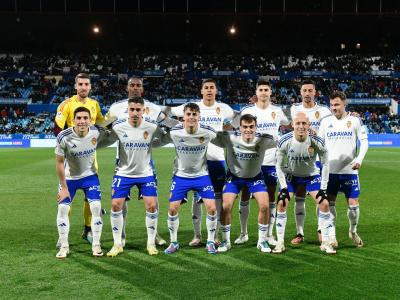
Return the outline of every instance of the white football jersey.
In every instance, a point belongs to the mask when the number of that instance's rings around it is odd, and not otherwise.
[[[106,136],[104,130],[99,131],[99,129],[93,126],[90,126],[88,134],[84,137],[80,137],[77,135],[72,127],[62,131],[58,134],[56,143],[55,154],[65,157],[65,178],[71,180],[80,179],[97,173],[95,161],[95,154],[98,143],[100,139]]]
[[[286,163],[285,173],[299,177],[307,177],[316,175],[320,172],[315,163],[317,155],[319,155],[322,165],[322,178],[321,189],[326,189],[329,176],[329,168],[327,152],[323,139],[314,135],[309,135],[305,141],[301,142],[295,139],[293,132],[283,135],[278,142],[277,159],[277,173],[280,184],[282,188],[286,187],[286,183],[283,170]]]
[[[133,127],[126,119],[116,121],[113,125],[111,139],[118,140],[118,153],[119,161],[116,167],[116,175],[134,178],[152,176],[153,174],[153,170],[150,163],[151,158],[152,142],[155,138],[162,139],[163,131],[154,124],[143,120],[139,126],[140,127]]]
[[[266,134],[259,134],[258,132],[251,142],[247,142],[243,140],[241,132],[237,131],[230,131],[228,132],[219,132],[216,139],[211,142],[226,148],[227,156],[227,163],[229,171],[234,175],[241,178],[252,178],[258,175],[261,171],[261,167],[264,159],[266,149],[275,149],[276,145],[276,140],[273,136]]]
[[[173,127],[169,133],[169,135],[175,147],[176,153],[174,172],[173,170],[174,175],[182,177],[190,178],[208,175],[207,163],[207,159],[206,155],[209,142],[216,137],[216,132],[209,126],[200,125],[196,133],[189,134],[183,126],[180,124]]]
[[[297,113],[302,112],[306,114],[311,124],[312,129],[313,129],[318,132],[322,118],[326,117],[331,115],[331,112],[328,107],[321,105],[320,105],[316,103],[314,107],[310,108],[305,108],[302,103],[298,103],[300,104],[296,104],[292,105],[290,111],[292,120],[293,120]]]
[[[202,125],[209,126],[217,132],[223,131],[224,122],[230,122],[234,115],[232,108],[228,105],[224,103],[219,102],[215,102],[212,106],[206,106],[202,100],[193,102],[200,106],[200,122]],[[208,148],[207,155],[207,159],[213,161],[225,161],[223,149],[215,145],[210,144]],[[185,104],[179,106],[171,108],[171,113],[175,116],[179,117],[183,117],[183,111]]]
[[[367,140],[368,138],[365,128],[359,118],[347,114],[347,116],[341,119],[338,119],[334,116],[330,116],[323,119],[319,130],[319,135],[324,139],[329,152],[328,158],[329,158],[330,173],[335,174],[358,174],[358,170],[352,170],[351,163],[357,156],[358,140]]]
[[[102,127],[106,126],[117,120],[128,119],[128,98],[120,101],[113,103],[110,107],[106,115],[105,114],[105,119],[104,124],[100,124]],[[149,101],[144,100],[144,110],[143,119],[148,122],[156,122],[160,121],[161,117],[161,107]]]
[[[279,129],[281,125],[289,125],[290,123],[288,119],[279,106],[274,105],[270,104],[266,109],[260,109],[257,105],[253,104],[245,107],[241,112],[241,115],[247,114],[251,114],[257,118],[257,133],[268,134],[272,136],[277,140],[278,139]],[[264,159],[263,164],[265,166],[275,166],[276,161],[275,160],[276,148],[272,148],[267,150],[266,150]]]

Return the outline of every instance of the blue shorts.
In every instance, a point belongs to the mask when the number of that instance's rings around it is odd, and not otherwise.
[[[210,178],[213,186],[216,192],[221,192],[225,183],[226,176],[226,172],[225,161],[215,161],[207,160],[207,164]]]
[[[70,198],[67,198],[60,202],[60,204],[64,204],[69,205],[71,204],[78,189],[82,189],[85,193],[85,197],[89,203],[93,201],[101,201],[101,194],[100,183],[97,174],[95,174],[80,179],[72,180],[66,180],[67,186],[70,194]]]
[[[154,176],[134,178],[119,176],[115,175],[113,178],[112,187],[112,199],[121,198],[125,198],[130,195],[130,191],[133,186],[137,186],[140,190],[143,196],[153,197],[157,197],[157,185]]]
[[[207,175],[198,177],[190,178],[186,178],[177,176],[173,176],[170,191],[170,197],[169,202],[179,201],[183,200],[182,201],[186,202],[186,196],[188,192],[192,190],[197,192],[201,198],[198,199],[209,199],[214,200],[215,198],[214,189],[210,177]]]
[[[262,168],[261,168],[266,186],[272,186],[270,185],[276,186],[277,184],[277,175],[275,166],[262,166]]]
[[[240,178],[233,175],[228,172],[227,177],[227,178],[224,189],[223,188],[223,193],[233,193],[237,195],[242,189],[245,185],[248,188],[249,192],[253,194],[257,192],[266,192],[266,186],[264,180],[263,174],[261,172],[256,176],[252,178]]]
[[[357,174],[329,174],[329,180],[328,184],[327,193],[333,195],[337,195],[339,191],[344,193],[346,198],[358,198],[360,194],[360,190],[359,179]]]
[[[319,175],[304,177],[298,177],[288,174],[287,176],[286,174],[286,179],[288,187],[288,191],[291,193],[295,193],[297,189],[298,186],[303,186],[306,188],[306,192],[308,192],[319,191],[321,182],[321,176]]]

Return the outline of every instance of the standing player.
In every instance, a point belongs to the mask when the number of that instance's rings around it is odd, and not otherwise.
[[[231,219],[231,213],[232,207],[237,196],[244,186],[251,192],[259,205],[258,224],[258,239],[257,248],[264,252],[272,252],[266,239],[269,225],[269,208],[268,195],[261,166],[264,159],[266,150],[275,148],[276,142],[273,136],[266,134],[262,134],[256,133],[257,127],[257,118],[253,115],[249,114],[241,115],[240,122],[240,131],[235,131],[219,133],[217,139],[211,142],[226,148],[227,156],[228,171],[227,178],[223,192],[223,207],[221,217],[223,242],[218,249],[219,252],[227,252],[231,247],[230,239]]]
[[[128,99],[135,97],[142,97],[144,93],[143,83],[143,79],[134,75],[133,77],[129,78],[127,85],[128,98],[114,103],[110,106],[109,110],[105,116],[105,121],[101,126],[106,126],[116,120],[128,119]],[[151,102],[144,99],[144,110],[143,117],[145,121],[155,123],[165,122],[171,120],[166,117],[159,106]],[[123,207],[123,215],[124,223],[122,233],[122,245],[124,248],[126,241],[126,222],[128,210],[127,205],[127,201],[125,201]],[[163,245],[167,243],[157,232],[156,237],[156,243],[159,245]],[[171,124],[167,123],[172,128],[176,123]],[[154,175],[157,180],[155,170],[154,168]],[[118,162],[118,155],[116,158]],[[129,201],[129,195],[127,199]]]
[[[363,247],[363,242],[357,233],[357,229],[360,213],[359,206],[360,184],[359,185],[358,171],[367,152],[368,148],[368,136],[359,118],[350,115],[346,110],[346,97],[344,93],[340,92],[334,92],[330,97],[330,104],[333,115],[322,119],[319,134],[324,140],[329,150],[329,171],[328,196],[329,202],[334,204],[339,191],[343,192],[346,198],[348,205],[348,209],[347,214],[350,226],[349,231],[349,236],[357,247]],[[333,232],[331,238],[333,243],[337,245],[336,238]],[[357,143],[359,140],[361,145],[359,153],[357,155]],[[335,224],[336,215],[334,215],[334,222]]]
[[[281,253],[285,250],[284,241],[284,237],[287,218],[286,212],[286,208],[291,197],[300,189],[308,192],[315,201],[319,208],[319,213],[318,224],[321,229],[322,239],[321,250],[329,254],[333,254],[337,251],[329,244],[328,235],[330,229],[333,225],[326,192],[329,175],[329,167],[326,147],[323,140],[319,137],[308,133],[310,125],[308,118],[304,113],[298,113],[293,120],[293,125],[294,131],[282,136],[278,143],[277,158],[277,174],[281,189],[279,194],[278,201],[276,228],[278,241],[276,246],[273,250],[274,253]],[[315,163],[318,154],[322,164],[322,178]],[[286,178],[283,169],[287,163]]]
[[[314,81],[310,80],[306,80],[302,82],[300,90],[302,101],[302,103],[292,105],[291,110],[291,115],[292,121],[299,112],[303,112],[309,119],[312,130],[317,133],[320,126],[321,119],[332,114],[331,113],[327,106],[317,104],[315,100],[316,92],[316,86]],[[296,192],[295,199],[295,204],[294,209],[297,233],[295,237],[292,239],[291,243],[295,245],[302,243],[304,240],[304,222],[306,213],[305,202],[306,193],[304,189],[300,189]],[[317,165],[320,169],[321,167],[317,157]],[[318,216],[318,207],[317,209],[317,218]],[[330,211],[334,214],[336,212]]]
[[[194,103],[187,103],[184,108],[184,121],[182,125],[177,125],[171,130],[169,134],[172,141],[175,146],[176,153],[174,173],[172,181],[168,217],[168,226],[170,234],[170,245],[165,251],[166,254],[174,253],[179,250],[179,245],[177,236],[179,225],[179,216],[178,214],[181,204],[185,202],[185,197],[190,190],[196,191],[200,197],[197,201],[204,203],[207,211],[206,225],[208,234],[207,239],[207,249],[208,253],[213,254],[217,253],[214,241],[217,223],[217,216],[214,191],[207,167],[206,158],[207,149],[210,141],[216,137],[215,131],[210,127],[199,124],[200,116],[200,109],[198,105]]]
[[[241,115],[250,114],[256,117],[257,121],[257,133],[268,134],[278,139],[279,130],[280,126],[285,126],[290,125],[290,123],[280,107],[271,104],[270,99],[272,92],[270,83],[264,79],[260,79],[257,83],[256,88],[256,97],[257,101],[253,104],[245,107],[241,112]],[[267,240],[269,244],[274,246],[276,242],[273,237],[273,226],[275,222],[276,209],[275,198],[275,194],[277,182],[275,163],[275,158],[276,148],[266,150],[264,159],[262,163],[262,172],[268,193],[270,213],[269,231],[267,234]],[[240,236],[235,240],[235,244],[242,244],[248,241],[247,227],[250,205],[249,201],[250,196],[246,187],[242,192],[242,197],[240,202],[239,211],[241,230]]]
[[[54,134],[58,135],[61,130],[74,126],[74,112],[77,107],[85,107],[91,112],[91,118],[90,120],[92,125],[103,122],[104,120],[99,104],[97,101],[88,97],[91,88],[91,84],[89,74],[81,73],[75,77],[75,87],[77,94],[65,100],[58,106],[55,121]],[[85,199],[83,211],[84,217],[84,230],[81,237],[90,243],[92,242],[91,221],[91,213],[88,201]],[[95,161],[96,169],[98,164]]]
[[[56,256],[58,258],[66,258],[69,253],[69,249],[68,236],[70,227],[69,216],[70,206],[77,190],[82,189],[89,204],[92,215],[91,226],[93,229],[93,237],[92,250],[93,256],[102,256],[103,254],[100,244],[100,240],[103,223],[101,217],[101,207],[100,200],[101,198],[100,185],[95,164],[95,156],[96,150],[101,134],[96,127],[90,126],[91,120],[91,115],[89,110],[85,107],[77,107],[74,112],[74,126],[60,132],[57,137],[57,143],[55,151],[56,155],[56,169],[59,180],[57,226],[59,235],[60,249]]]
[[[203,79],[201,91],[202,100],[195,102],[200,108],[200,112],[201,116],[200,121],[201,125],[209,126],[216,131],[223,131],[224,123],[228,122],[233,118],[234,113],[230,106],[216,101],[217,91],[218,93],[217,86],[215,79]],[[218,215],[220,212],[222,204],[222,190],[225,180],[226,173],[225,166],[224,150],[216,145],[210,144],[207,151],[207,161],[208,169],[213,171],[210,175],[214,189]],[[194,239],[188,244],[191,246],[199,246],[201,243],[201,229],[202,209],[201,205],[198,201],[198,194],[194,192],[194,197],[192,207],[192,217],[194,229]],[[185,105],[171,108],[171,113],[178,117],[183,117],[183,109]]]
[[[146,216],[145,220],[148,238],[147,241],[147,250],[150,255],[157,255],[158,251],[155,246],[155,237],[157,230],[158,217],[157,192],[157,187],[156,182],[151,164],[151,157],[152,143],[154,139],[162,137],[162,131],[154,124],[143,120],[144,104],[143,98],[139,97],[133,97],[128,100],[128,111],[129,119],[118,120],[113,125],[110,140],[114,141],[118,140],[118,155],[119,159],[112,185],[112,202],[111,221],[114,243],[112,248],[106,255],[113,257],[123,252],[122,239],[123,219],[122,212],[122,208],[126,199],[130,194],[131,188],[136,185],[141,190],[146,211]]]

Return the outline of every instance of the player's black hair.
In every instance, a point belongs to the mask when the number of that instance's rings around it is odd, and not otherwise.
[[[187,103],[184,107],[184,112],[189,109],[196,112],[200,112],[200,108],[196,103],[190,102],[191,103]]]
[[[128,102],[128,106],[130,103],[134,103],[144,105],[144,99],[142,97],[138,96],[134,96],[134,97],[129,98]]]
[[[77,74],[75,78],[75,82],[77,82],[78,79],[89,79],[90,81],[90,76],[86,73],[81,73]]]
[[[266,85],[271,88],[271,83],[267,80],[263,78],[262,78],[258,79],[258,80],[256,84],[256,88],[257,88],[262,85]]]
[[[340,98],[342,102],[347,100],[346,94],[341,91],[335,91],[330,94],[329,99],[331,100],[335,98]]]
[[[133,76],[131,76],[128,80],[128,85],[129,83],[129,82],[136,79],[136,80],[140,80],[143,85],[143,78],[139,76],[135,75]]]
[[[249,114],[245,114],[240,117],[240,126],[242,123],[242,121],[244,121],[248,123],[252,123],[250,122],[254,121],[256,125],[257,123],[257,117],[253,115]]]
[[[301,84],[301,86],[310,84],[314,86],[315,89],[316,85],[315,81],[314,81],[310,79],[305,79],[307,80],[303,80]]]
[[[208,79],[203,79],[202,83],[202,87],[201,85],[202,89],[206,83],[214,83],[214,84],[217,89],[217,84],[215,79],[211,78],[206,78]]]
[[[85,107],[82,106],[77,108],[74,111],[74,118],[75,118],[77,113],[82,112],[86,112],[90,115],[88,116],[91,117],[91,114],[89,109]]]

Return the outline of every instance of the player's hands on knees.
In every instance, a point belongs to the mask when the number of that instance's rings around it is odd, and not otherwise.
[[[317,200],[319,204],[324,200],[328,200],[328,198],[327,191],[323,189],[320,189],[317,194],[316,197]]]
[[[280,200],[281,201],[282,201],[284,207],[286,206],[287,202],[291,201],[290,200],[290,195],[287,188],[283,188],[279,193],[278,198],[278,204]]]
[[[70,197],[70,195],[69,191],[67,187],[63,187],[58,193],[57,196],[57,200],[59,203],[65,199]]]

